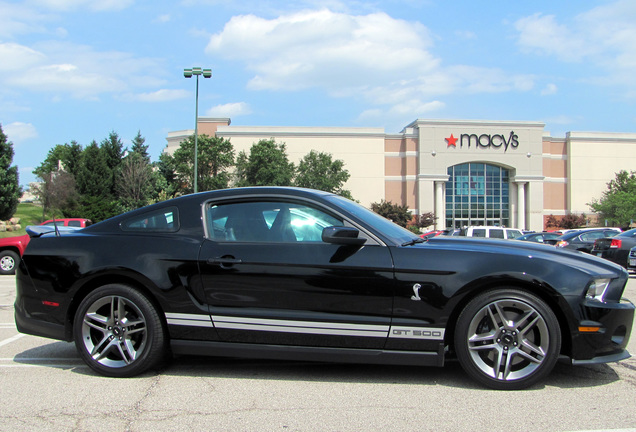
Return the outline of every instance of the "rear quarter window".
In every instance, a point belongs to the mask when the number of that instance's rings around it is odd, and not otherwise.
[[[177,207],[170,207],[156,210],[131,217],[122,222],[120,226],[123,231],[130,232],[175,232],[179,230],[179,215]]]

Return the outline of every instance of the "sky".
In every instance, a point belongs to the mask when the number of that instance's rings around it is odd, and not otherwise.
[[[139,131],[146,140],[153,161],[164,150],[169,131],[194,129],[196,80],[184,78],[183,68],[212,68],[212,79],[199,78],[199,116],[230,118],[233,126],[383,127],[386,133],[398,133],[415,119],[511,120],[544,122],[552,136],[564,137],[567,131],[636,132],[636,4],[633,0],[569,1],[380,0],[376,1],[334,0],[38,0],[14,1],[0,0],[0,125],[13,146],[22,186],[37,179],[32,173],[55,145],[75,141],[84,146],[104,140],[115,131],[127,147]]]

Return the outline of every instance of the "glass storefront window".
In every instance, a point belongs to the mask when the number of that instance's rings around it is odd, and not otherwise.
[[[498,166],[482,163],[467,163],[454,166],[448,168],[449,180],[446,184],[446,228],[460,228],[464,226],[479,225],[509,226],[509,171]]]

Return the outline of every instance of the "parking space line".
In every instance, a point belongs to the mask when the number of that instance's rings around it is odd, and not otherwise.
[[[1,347],[8,344],[13,342],[27,335],[24,334],[18,334],[14,336],[9,338],[2,341],[0,341],[0,347]]]

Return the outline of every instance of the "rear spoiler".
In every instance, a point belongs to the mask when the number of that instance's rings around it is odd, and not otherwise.
[[[63,232],[69,232],[76,231],[80,228],[76,227],[60,226],[59,227],[47,225],[31,225],[26,227],[26,231],[30,238],[34,238],[53,233],[58,236]]]

